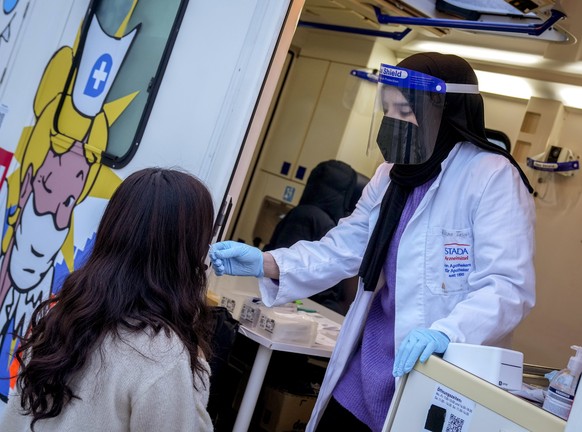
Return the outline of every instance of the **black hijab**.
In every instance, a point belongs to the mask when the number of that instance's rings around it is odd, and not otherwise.
[[[390,172],[391,181],[382,201],[378,220],[366,249],[358,275],[363,279],[364,289],[372,292],[377,284],[382,267],[385,262],[390,241],[399,221],[410,192],[415,188],[436,177],[441,172],[441,164],[459,141],[468,141],[485,150],[503,155],[516,167],[525,185],[531,194],[533,190],[521,168],[508,152],[487,140],[485,133],[483,100],[480,94],[446,93],[445,104],[433,155],[425,163],[414,165],[395,164]],[[448,83],[463,84],[478,84],[477,78],[471,66],[463,59],[457,56],[437,53],[423,53],[410,56],[398,64],[399,67],[417,71],[437,77]]]

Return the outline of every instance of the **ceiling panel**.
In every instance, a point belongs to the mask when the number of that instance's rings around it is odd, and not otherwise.
[[[371,29],[377,29],[381,26],[377,22],[369,19],[354,10],[343,8],[342,9],[338,8],[316,7],[309,6],[304,8],[300,19],[312,22],[318,22],[343,26]]]
[[[443,13],[437,9],[436,0],[306,0],[304,10],[301,19],[306,21],[344,26],[360,27],[367,29],[382,29],[387,26],[379,24],[373,7],[379,8],[382,14],[393,16],[415,17],[449,19],[458,19],[458,16]],[[482,15],[477,21],[528,24],[539,24],[546,20],[549,15],[549,10],[554,4],[555,0],[532,0],[525,2],[536,8],[535,13],[523,14],[508,3],[516,4],[516,0],[447,0],[442,2],[450,6],[488,12]],[[551,42],[571,42],[575,40],[574,36],[560,26],[556,25],[536,39],[547,40]],[[443,28],[412,26],[413,30],[423,28],[438,36],[448,35],[451,29]],[[504,32],[498,34],[505,37],[511,37],[530,38],[535,37],[525,34]],[[518,3],[524,4],[523,0]]]

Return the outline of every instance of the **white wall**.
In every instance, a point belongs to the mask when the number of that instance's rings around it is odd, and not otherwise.
[[[537,303],[534,309],[518,328],[514,335],[513,348],[524,353],[524,362],[558,368],[564,368],[572,351],[569,346],[582,344],[582,314],[579,309],[582,304],[581,282],[577,271],[580,266],[582,253],[582,173],[577,173],[572,178],[553,174],[542,174],[525,166],[524,154],[518,159],[536,191],[536,255],[535,259]],[[513,151],[518,140],[531,142],[531,148],[525,147],[525,156],[533,156],[543,151],[548,144],[569,148],[578,155],[582,154],[582,111],[563,107],[557,101],[533,99],[529,101],[484,94],[487,127],[505,132],[511,138]],[[539,116],[538,129],[534,132],[525,133],[521,128],[527,111]]]
[[[515,348],[524,352],[526,362],[560,368],[565,367],[572,352],[570,345],[582,345],[582,284],[580,276],[582,249],[582,173],[578,173],[571,177],[565,177],[557,175],[545,176],[546,182],[540,184],[534,180],[540,177],[530,169],[527,172],[539,194],[536,198],[537,225],[536,230],[536,257],[537,303],[535,308],[522,324],[516,333],[514,341]],[[566,109],[557,137],[552,140],[552,144],[570,148],[578,155],[582,155],[582,111]]]
[[[505,133],[510,139],[513,147],[516,142],[527,106],[527,100],[520,99],[516,99],[484,93],[483,95],[485,110],[485,124],[487,128],[499,130]]]

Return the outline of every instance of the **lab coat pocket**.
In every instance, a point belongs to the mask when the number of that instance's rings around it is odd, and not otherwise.
[[[428,290],[434,295],[445,295],[464,292],[468,290],[468,275],[474,268],[473,245],[473,235],[471,229],[450,229],[439,227],[434,227],[428,230],[425,263],[425,283]]]

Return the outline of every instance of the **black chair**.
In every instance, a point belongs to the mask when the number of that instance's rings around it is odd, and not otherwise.
[[[213,353],[209,363],[211,369],[209,402],[207,409],[212,420],[216,430],[218,430],[217,425],[222,419],[218,417],[222,415],[226,416],[230,407],[230,402],[229,397],[232,392],[232,383],[229,376],[228,365],[230,355],[238,332],[239,322],[233,318],[230,312],[226,308],[219,306],[211,308],[212,315],[214,320],[213,337],[211,342]]]

